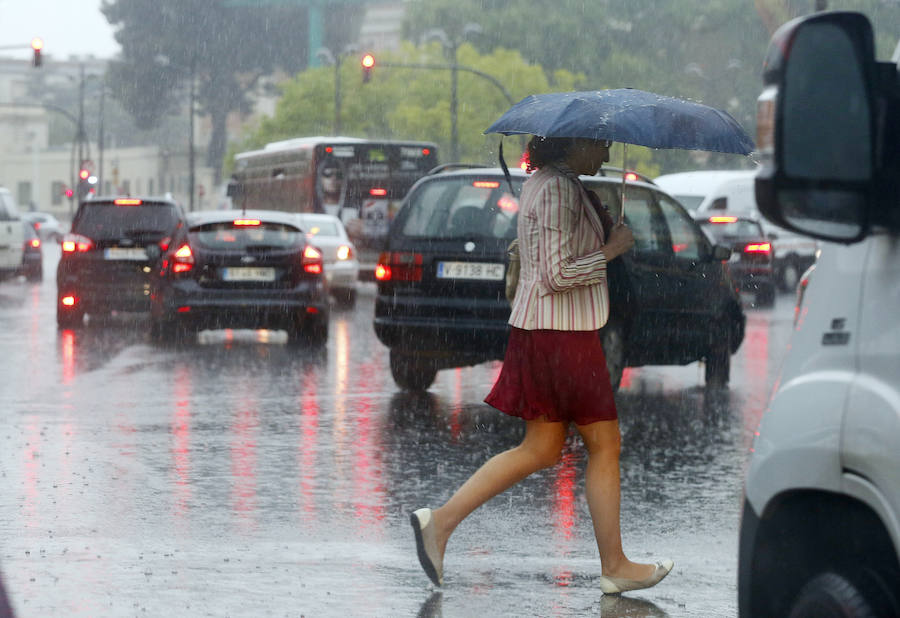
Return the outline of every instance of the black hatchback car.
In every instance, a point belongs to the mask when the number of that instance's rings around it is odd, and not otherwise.
[[[151,337],[161,341],[179,338],[187,329],[266,328],[287,330],[290,342],[308,342],[318,346],[326,342],[328,333],[329,299],[321,252],[309,243],[298,216],[291,213],[260,210],[250,211],[231,210],[190,213],[185,225],[175,234],[152,279],[151,306]]]
[[[440,369],[503,359],[507,338],[510,306],[504,295],[508,245],[517,235],[518,192],[527,176],[520,170],[512,170],[512,191],[501,170],[473,168],[433,174],[422,179],[411,189],[391,226],[385,248],[376,267],[377,292],[374,322],[375,335],[390,349],[391,372],[397,384],[407,390],[428,389]],[[724,264],[731,254],[728,248],[712,244],[681,205],[649,181],[628,180],[625,204],[625,220],[634,232],[635,245],[610,272],[611,315],[602,335],[613,386],[617,388],[625,367],[648,365],[681,365],[704,360],[706,383],[720,386],[728,383],[731,357],[744,338],[745,318],[737,289]],[[610,176],[581,177],[607,207],[621,204],[622,175],[611,170],[600,171]]]
[[[741,291],[753,294],[756,306],[770,306],[774,304],[776,293],[776,282],[773,247],[759,222],[753,218],[723,214],[700,218],[698,222],[713,242],[728,246],[733,250],[728,265],[731,274]]]
[[[166,250],[170,237],[184,221],[184,212],[178,204],[167,199],[128,197],[96,198],[82,202],[74,215],[70,233],[63,237],[61,258],[57,270],[57,322],[60,327],[72,327],[81,324],[85,314],[101,314],[116,311],[146,312],[149,308],[150,292],[149,288],[150,274],[162,251]]]

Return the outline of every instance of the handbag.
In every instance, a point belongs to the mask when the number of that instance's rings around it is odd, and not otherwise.
[[[509,261],[505,278],[505,294],[508,302],[512,303],[517,289],[520,270],[520,266],[519,243],[518,239],[514,239],[508,247],[507,252]]]

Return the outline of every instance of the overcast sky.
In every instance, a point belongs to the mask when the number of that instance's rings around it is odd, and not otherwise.
[[[113,36],[113,29],[100,11],[101,0],[0,0],[0,57],[30,57],[30,49],[20,51],[1,49],[8,46],[28,44],[34,36],[44,38],[44,54],[65,60],[71,55],[92,55],[102,58],[110,58],[118,53],[119,47]]]

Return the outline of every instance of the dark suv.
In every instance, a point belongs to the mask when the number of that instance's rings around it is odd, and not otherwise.
[[[114,310],[142,312],[150,309],[150,272],[175,231],[184,221],[184,213],[179,205],[167,199],[122,197],[118,198],[96,198],[81,203],[73,219],[70,232],[62,240],[62,253],[57,272],[57,322],[60,327],[72,327],[81,324],[85,314],[103,314]]]
[[[465,169],[433,174],[421,179],[410,191],[392,223],[385,248],[376,267],[377,292],[374,327],[379,340],[390,348],[391,371],[399,387],[419,391],[430,387],[439,369],[503,359],[507,338],[510,306],[504,295],[508,245],[516,236],[518,204],[516,196],[527,176],[520,170],[512,170],[512,192],[500,169]],[[720,386],[728,383],[731,357],[743,340],[745,320],[738,292],[723,263],[731,256],[728,247],[713,246],[682,206],[652,183],[637,178],[627,183],[624,217],[634,233],[635,245],[610,272],[611,317],[602,331],[612,383],[616,389],[626,366],[683,364],[704,360],[706,383]],[[603,205],[618,212],[622,179],[618,172],[602,170],[607,176],[581,177],[587,188],[595,192]]]

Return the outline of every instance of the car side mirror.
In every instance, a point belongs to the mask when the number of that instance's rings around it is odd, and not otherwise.
[[[717,244],[713,246],[712,253],[712,261],[726,261],[730,259],[732,252],[732,248],[725,246]]]
[[[876,67],[872,26],[861,13],[835,11],[798,18],[782,26],[772,38],[764,67],[765,89],[759,98],[757,107],[758,145],[763,165],[756,178],[756,200],[763,215],[781,227],[821,239],[847,243],[859,241],[868,233],[868,214],[876,187]]]

